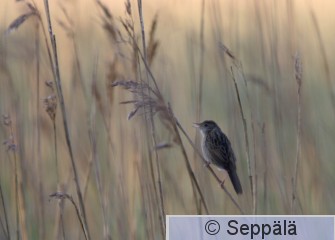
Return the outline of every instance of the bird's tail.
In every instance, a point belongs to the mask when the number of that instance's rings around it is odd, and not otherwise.
[[[237,171],[229,171],[228,173],[231,181],[235,190],[237,194],[242,194],[242,187],[240,181],[236,172]]]

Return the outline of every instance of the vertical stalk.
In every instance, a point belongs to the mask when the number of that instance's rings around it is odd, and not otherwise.
[[[302,74],[301,61],[299,56],[297,52],[295,59],[295,77],[297,84],[297,136],[297,146],[296,159],[294,169],[294,175],[292,179],[293,188],[292,193],[291,210],[291,214],[295,213],[294,212],[295,202],[297,197],[296,197],[298,174],[298,169],[300,160],[301,144],[300,138],[301,132],[301,92],[302,78]]]
[[[161,180],[160,165],[160,164],[157,151],[156,148],[154,150],[156,162],[156,167],[158,183],[159,202],[160,214],[161,229],[162,237],[164,238],[165,231],[166,227],[165,218],[165,211],[162,186]],[[143,15],[142,10],[142,0],[138,0],[138,9],[140,21],[141,31],[142,43],[144,59],[145,64],[147,67],[147,52],[145,36],[144,23]],[[153,107],[149,106],[149,121],[151,129],[151,133],[153,144],[153,146],[156,146],[157,144],[155,132],[155,127],[153,119],[152,108]],[[149,74],[147,68],[146,69],[146,77],[148,85],[150,86],[149,81]],[[158,86],[155,80],[153,78],[153,82],[154,84],[156,89],[158,89]],[[150,97],[150,90],[148,93]]]
[[[82,193],[80,187],[79,181],[76,164],[74,158],[72,147],[70,139],[69,128],[68,128],[66,112],[65,108],[65,104],[62,90],[60,74],[58,62],[56,39],[54,34],[52,28],[50,13],[48,0],[44,0],[45,9],[48,23],[48,28],[53,54],[53,58],[54,62],[52,67],[53,67],[55,75],[55,79],[62,115],[63,124],[65,133],[66,142],[68,149],[70,157],[72,167],[74,175],[74,179],[80,208],[83,225],[84,232],[86,239],[90,239],[90,235],[88,227],[85,208]]]

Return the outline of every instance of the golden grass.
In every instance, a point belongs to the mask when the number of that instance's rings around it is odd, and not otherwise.
[[[4,144],[0,154],[0,239],[13,239],[19,236],[23,239],[165,239],[165,214],[335,214],[334,193],[331,189],[334,181],[334,97],[332,39],[334,32],[329,21],[334,22],[330,14],[335,6],[325,0],[326,10],[312,0],[308,5],[303,1],[288,2],[198,1],[143,1],[140,9],[137,1],[118,1],[109,5],[102,1],[95,2],[61,3],[52,1],[48,12],[43,2],[27,1],[1,1],[0,8],[2,21],[0,27],[0,113],[4,115],[0,130],[0,139]],[[237,157],[237,167],[244,191],[243,196],[236,196],[229,181],[221,189],[219,183],[227,174],[210,167],[205,168],[198,152],[196,131],[192,127],[193,121],[215,119],[230,138]],[[51,22],[46,21],[50,11]]]

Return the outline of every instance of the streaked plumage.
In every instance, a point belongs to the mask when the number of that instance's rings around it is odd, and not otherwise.
[[[214,121],[205,121],[199,124],[193,124],[199,128],[202,135],[202,139],[201,144],[204,157],[209,163],[212,163],[221,169],[225,169],[229,176],[235,190],[237,194],[242,194],[242,188],[236,170],[236,159],[230,142],[226,135],[225,135]]]

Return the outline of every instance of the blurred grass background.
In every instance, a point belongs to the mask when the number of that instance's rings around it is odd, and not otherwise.
[[[335,180],[334,169],[335,116],[334,59],[335,18],[333,1],[238,1],[234,0],[154,1],[144,0],[143,5],[144,24],[147,43],[151,32],[157,45],[150,67],[165,101],[170,103],[176,117],[194,141],[197,134],[191,122],[209,119],[215,120],[231,140],[237,159],[237,167],[244,191],[242,196],[233,195],[245,213],[252,214],[254,210],[250,185],[243,125],[230,68],[234,64],[222,51],[220,43],[224,44],[242,64],[244,70],[235,72],[236,79],[247,124],[250,151],[251,173],[255,180],[256,191],[257,214],[335,214],[333,184]],[[124,1],[102,2],[113,18],[109,21],[125,38],[114,39],[104,20],[107,15],[96,1],[50,1],[50,9],[57,42],[59,64],[69,130],[89,227],[92,239],[161,239],[159,209],[153,186],[158,179],[156,168],[152,180],[150,170],[150,159],[160,170],[165,214],[204,214],[204,209],[198,209],[181,151],[174,140],[174,136],[158,116],[154,115],[156,143],[168,143],[173,146],[159,150],[156,160],[152,138],[145,133],[144,113],[139,113],[127,122],[127,116],[133,107],[118,103],[134,98],[129,92],[110,86],[116,80],[140,80],[145,78],[145,68],[139,57],[134,58],[133,44],[120,20],[133,20],[136,41],[143,51],[137,1],[130,1],[131,15],[126,12]],[[0,152],[0,180],[3,197],[0,209],[0,239],[9,238],[5,225],[8,221],[10,237],[15,238],[18,224],[21,238],[36,239],[85,239],[74,208],[69,201],[49,199],[49,194],[58,191],[66,192],[78,203],[71,164],[66,142],[59,103],[56,112],[57,151],[55,148],[53,122],[45,110],[43,99],[54,93],[43,82],[54,80],[41,27],[35,16],[26,19],[16,30],[6,34],[6,30],[16,18],[30,11],[25,1],[1,0],[0,8],[0,113],[11,117],[13,135],[9,127],[1,123],[0,138],[3,143],[12,136],[17,150],[8,150],[5,143]],[[236,207],[203,165],[186,139],[182,137],[192,167],[211,214],[240,214]],[[301,109],[301,132],[298,136],[298,86],[295,76],[295,56],[298,51],[302,64]],[[19,175],[22,203],[19,207],[20,223],[16,223],[15,173]],[[291,206],[297,156],[297,137],[300,142],[300,154],[298,167],[296,205]],[[43,1],[35,1],[46,30],[47,26]],[[233,190],[230,182],[226,180],[225,185],[229,191]],[[215,170],[222,180],[226,174]],[[155,30],[151,28],[156,18],[157,24]],[[59,213],[64,215],[61,227]],[[203,94],[199,106],[199,91]],[[19,165],[15,172],[15,162]]]

